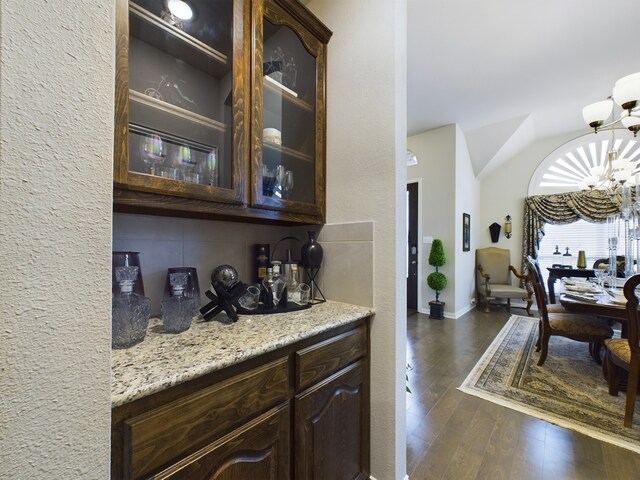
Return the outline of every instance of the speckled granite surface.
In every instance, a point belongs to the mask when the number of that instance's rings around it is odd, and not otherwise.
[[[143,342],[129,349],[112,351],[112,408],[256,356],[373,314],[373,309],[342,303],[329,301],[306,310],[283,314],[240,316],[238,323],[233,323],[223,313],[210,322],[195,319],[188,331],[178,334],[163,334],[161,319],[151,319],[149,329]]]

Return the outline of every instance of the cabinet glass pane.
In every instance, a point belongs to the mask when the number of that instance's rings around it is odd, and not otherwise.
[[[287,26],[276,25],[265,19],[263,29],[263,160],[262,172],[263,180],[263,195],[274,198],[279,198],[311,204],[315,204],[315,153],[316,87],[315,83],[316,67],[316,59],[307,50],[295,32]]]
[[[165,1],[149,0],[137,0],[129,4],[130,33],[129,38],[129,171],[181,181],[228,188],[232,188],[232,117],[231,96],[233,75],[232,66],[233,0],[189,0],[194,16],[189,20],[181,20],[171,14]]]

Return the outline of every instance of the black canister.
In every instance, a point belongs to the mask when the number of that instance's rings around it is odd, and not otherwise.
[[[270,244],[254,244],[254,283],[260,283],[265,278],[267,273],[267,269],[270,265]]]
[[[303,245],[301,249],[302,265],[307,268],[319,268],[321,265],[323,257],[323,250],[321,245],[316,240],[316,233],[313,231],[308,231],[309,240]]]

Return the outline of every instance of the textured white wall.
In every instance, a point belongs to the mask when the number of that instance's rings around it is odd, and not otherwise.
[[[15,479],[109,478],[110,412],[110,269],[114,48],[113,3],[99,0],[68,0],[64,2],[45,2],[33,0],[1,0],[0,5],[0,277],[4,285],[0,294],[1,322],[0,423],[1,477]]]
[[[456,318],[465,313],[471,308],[471,299],[475,292],[475,258],[476,240],[483,225],[477,223],[480,218],[480,183],[475,176],[464,134],[460,127],[456,125],[456,133],[455,146],[456,152],[455,175],[455,253],[455,305],[454,310]],[[470,250],[464,253],[462,249],[462,217],[464,212],[470,214],[471,220],[471,227]]]
[[[481,200],[480,204],[481,228],[477,248],[492,246],[511,249],[511,263],[520,271],[521,263],[523,232],[524,199],[528,194],[528,188],[531,177],[538,166],[554,149],[580,134],[573,134],[551,137],[538,141],[506,162],[502,166],[483,178],[481,185]],[[499,242],[494,244],[491,242],[488,226],[495,221],[502,226]],[[507,214],[512,216],[513,236],[508,240],[504,235],[504,221]]]
[[[445,309],[447,316],[453,316],[455,309],[455,292],[456,280],[455,276],[456,232],[457,218],[455,217],[456,185],[455,173],[456,155],[455,149],[456,125],[449,125],[413,136],[408,139],[408,146],[418,157],[418,165],[406,167],[408,179],[421,179],[422,235],[442,240],[448,264],[439,269],[448,277],[448,287],[440,293],[440,300],[445,302]],[[435,292],[426,284],[426,278],[435,269],[427,263],[432,243],[424,243],[419,239],[421,243],[419,280],[423,303],[418,308],[425,313],[429,313],[429,301],[435,300]]]
[[[406,472],[405,407],[404,377],[406,340],[406,285],[404,269],[405,241],[404,210],[406,179],[406,0],[345,0],[338,2],[330,0],[312,0],[308,6],[334,32],[328,51],[328,84],[327,194],[328,224],[373,220],[374,304],[376,313],[373,323],[371,345],[372,360],[371,423],[371,475],[379,479],[402,479]]]

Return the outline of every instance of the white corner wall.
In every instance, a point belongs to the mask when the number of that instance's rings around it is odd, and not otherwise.
[[[373,245],[374,307],[376,312],[372,325],[371,352],[371,475],[380,480],[404,479],[406,472],[405,404],[406,324],[406,285],[404,269],[405,240],[406,140],[406,0],[373,0],[366,2],[359,0],[312,0],[308,6],[334,33],[328,48],[327,133],[327,223],[373,221]]]
[[[524,199],[528,194],[529,183],[534,171],[547,155],[564,143],[580,135],[578,131],[576,133],[545,138],[532,144],[486,176],[481,182],[480,219],[478,225],[479,235],[476,248],[491,246],[511,249],[511,262],[520,271],[522,267],[523,219],[524,215]],[[491,242],[488,226],[495,221],[502,226],[499,241],[495,244]],[[504,235],[504,223],[506,215],[511,215],[513,232],[512,237],[508,240]]]
[[[458,125],[449,125],[413,136],[408,139],[408,146],[417,156],[418,164],[407,168],[407,177],[410,181],[419,179],[421,183],[421,203],[422,237],[438,238],[443,241],[447,264],[439,269],[448,277],[448,286],[440,293],[440,299],[445,302],[445,316],[456,318],[467,312],[472,306],[471,299],[475,288],[474,271],[477,230],[475,223],[479,219],[480,183],[475,176],[464,134]],[[425,279],[435,269],[427,264],[431,245],[419,239],[421,251],[419,251],[419,285],[422,302],[418,309],[424,313],[429,313],[429,301],[435,300],[435,292],[428,287]],[[464,212],[471,215],[471,240],[469,252],[462,252],[462,216]]]
[[[0,0],[0,276],[4,285],[0,298],[2,316],[0,394],[0,449],[2,453],[0,477],[15,479],[48,479],[109,478],[110,424],[110,332],[112,167],[113,155],[114,4],[100,0],[68,0],[64,2],[46,2],[30,0]]]
[[[406,144],[418,157],[418,165],[407,167],[407,178],[411,180],[421,179],[421,192],[422,236],[442,239],[447,263],[439,269],[448,277],[448,287],[440,293],[440,300],[445,302],[445,311],[447,316],[453,316],[455,309],[455,286],[456,220],[455,216],[456,186],[455,172],[456,158],[456,125],[450,125],[409,137]],[[432,243],[425,243],[419,238],[419,286],[422,304],[418,306],[421,312],[429,314],[429,301],[435,300],[435,292],[428,287],[425,279],[435,269],[427,263]]]
[[[475,251],[480,230],[478,221],[480,217],[480,183],[476,178],[464,134],[461,128],[456,125],[455,149],[456,153],[455,172],[455,217],[456,221],[455,228],[455,317],[457,318],[470,310],[473,306],[472,299],[475,294]],[[462,223],[463,213],[470,214],[471,224],[470,251],[463,252],[463,230]]]

